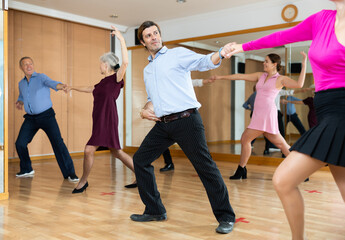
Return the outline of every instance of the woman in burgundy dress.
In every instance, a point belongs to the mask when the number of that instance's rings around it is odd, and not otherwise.
[[[111,35],[114,35],[120,40],[122,53],[122,64],[120,68],[119,63],[119,59],[114,53],[110,52],[103,55],[100,59],[100,66],[101,74],[105,76],[99,83],[94,86],[88,87],[68,87],[66,91],[74,90],[89,93],[93,93],[94,98],[93,115],[92,113],[93,122],[92,135],[85,147],[84,154],[83,175],[77,186],[72,193],[81,193],[88,187],[88,183],[87,179],[90,173],[94,160],[94,153],[100,146],[109,148],[113,155],[115,157],[119,159],[129,168],[134,172],[133,159],[121,149],[118,131],[118,117],[116,101],[124,84],[123,78],[128,64],[128,55],[125,41],[121,33],[116,28],[112,26],[113,30]],[[136,187],[136,183],[131,184],[125,187]]]

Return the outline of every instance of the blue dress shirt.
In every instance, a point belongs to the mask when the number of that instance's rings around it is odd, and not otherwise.
[[[24,109],[28,114],[33,115],[39,114],[47,110],[52,107],[52,102],[50,96],[50,88],[55,89],[53,90],[58,91],[56,87],[58,83],[63,84],[60,82],[54,81],[44,74],[34,72],[28,82],[25,76],[19,83],[19,94],[18,101],[22,101],[24,104]]]
[[[286,105],[287,111],[287,115],[291,115],[295,113],[296,113],[296,111],[295,104],[291,103],[287,103],[287,107]],[[301,99],[291,96],[289,96],[288,95],[287,100],[292,101],[301,101]]]
[[[159,117],[186,110],[192,108],[198,108],[202,105],[197,101],[195,93],[193,88],[190,71],[205,71],[216,68],[221,64],[214,65],[211,59],[212,53],[206,55],[198,54],[185,48],[181,47],[170,49],[164,46],[159,52],[157,52],[154,59],[150,55],[148,59],[149,63],[144,70],[144,79],[148,97],[148,101],[152,101],[156,116]]]

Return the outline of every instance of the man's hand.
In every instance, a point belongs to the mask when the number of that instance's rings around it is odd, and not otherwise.
[[[243,52],[242,44],[237,44],[236,42],[232,42],[227,44],[222,48],[221,55],[225,57],[223,58],[229,58],[235,54]]]
[[[159,118],[155,115],[154,111],[153,111],[150,109],[142,109],[140,113],[141,118],[144,119],[150,120],[153,121],[161,121],[160,118]]]
[[[158,118],[155,114],[152,102],[150,101],[148,102],[147,102],[140,112],[140,116],[142,119],[146,119],[152,121],[161,121],[160,118]]]
[[[206,84],[214,83],[216,79],[211,77],[212,78],[204,79],[203,78],[203,82],[204,86]]]
[[[72,89],[72,88],[73,87],[69,86],[66,85],[63,89],[63,90],[65,93],[69,93]]]
[[[287,104],[289,102],[285,99],[282,99],[279,101],[283,104]]]
[[[22,101],[18,101],[14,104],[16,104],[16,108],[19,110],[22,110],[23,108],[23,102]]]
[[[66,92],[66,90],[64,90],[68,87],[67,86],[66,84],[60,84],[60,83],[56,85],[56,89],[58,90],[62,90]]]
[[[62,85],[62,89],[66,94],[67,92],[67,88],[69,87],[65,84]]]

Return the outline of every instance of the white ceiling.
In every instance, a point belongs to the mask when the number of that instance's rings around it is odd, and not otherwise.
[[[202,14],[255,3],[268,1],[266,0],[187,0],[186,3],[177,3],[176,0],[16,0],[14,1],[65,12],[73,14],[113,23],[128,27],[136,27],[146,20],[152,20],[158,22],[195,15]],[[113,19],[108,16],[115,14],[118,14],[118,19]]]

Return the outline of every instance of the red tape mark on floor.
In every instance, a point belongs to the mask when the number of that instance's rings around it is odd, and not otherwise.
[[[246,218],[239,218],[237,219],[236,219],[235,223],[241,222],[245,223],[249,223],[250,222],[244,219]]]
[[[102,192],[101,194],[102,196],[107,195],[114,195],[115,193],[116,192],[111,192],[105,193],[107,192]]]
[[[305,190],[306,192],[311,193],[323,193],[316,190]]]

